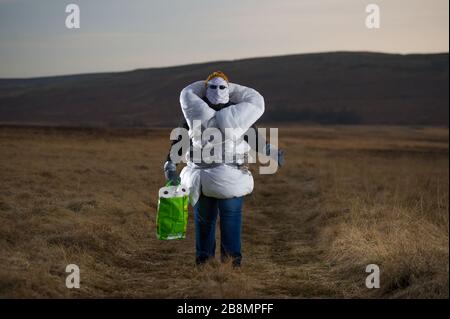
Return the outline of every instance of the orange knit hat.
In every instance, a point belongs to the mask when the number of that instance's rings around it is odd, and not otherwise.
[[[227,76],[221,71],[216,71],[214,72],[208,76],[205,82],[205,86],[207,86],[207,83],[212,79],[216,77],[220,77],[224,79],[228,84],[229,82],[229,80]]]

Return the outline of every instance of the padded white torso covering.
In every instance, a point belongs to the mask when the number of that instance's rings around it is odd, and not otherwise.
[[[234,104],[219,111],[212,110],[202,98],[205,94],[206,89],[203,81],[198,81],[184,88],[180,95],[180,102],[183,113],[190,129],[189,133],[194,145],[204,145],[206,142],[193,136],[193,120],[201,121],[203,128],[213,127],[219,128],[223,135],[226,128],[233,128],[233,141],[238,140],[238,145],[232,146],[236,153],[245,152],[249,149],[246,142],[239,139],[259,118],[264,112],[265,105],[263,97],[255,90],[241,85],[229,83],[230,101]],[[201,193],[207,196],[222,199],[244,196],[252,192],[254,184],[252,175],[248,170],[240,169],[233,165],[221,164],[213,167],[199,168],[194,162],[188,162],[180,174],[182,184],[189,188],[191,205],[195,205]]]

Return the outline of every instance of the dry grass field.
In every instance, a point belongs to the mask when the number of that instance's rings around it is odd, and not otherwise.
[[[169,146],[169,130],[127,131],[73,130],[0,127],[0,298],[75,298],[86,297],[177,298],[254,298],[448,298],[449,280],[448,212],[449,200],[448,161],[449,129],[414,127],[304,127],[280,128],[280,143],[286,152],[286,165],[275,175],[258,175],[254,164],[255,191],[246,199],[243,222],[243,267],[235,272],[228,264],[213,263],[201,269],[194,267],[194,229],[191,214],[187,239],[182,241],[157,241],[155,234],[155,219],[158,188],[164,184],[162,166]],[[81,288],[69,290],[65,286],[65,266],[71,263],[79,265],[81,272]],[[372,263],[379,265],[381,270],[381,289],[367,289],[365,266]]]

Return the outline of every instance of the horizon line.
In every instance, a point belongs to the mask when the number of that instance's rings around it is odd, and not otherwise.
[[[147,70],[154,70],[176,68],[195,65],[203,65],[223,62],[226,63],[249,60],[273,58],[307,55],[330,54],[347,53],[362,54],[364,53],[369,54],[392,55],[406,56],[421,55],[440,55],[449,54],[449,51],[429,52],[399,53],[392,52],[374,51],[346,50],[338,50],[336,51],[314,51],[306,53],[288,53],[288,54],[246,57],[233,59],[217,60],[179,64],[153,67],[140,67],[133,69],[128,69],[108,71],[90,72],[90,71],[78,73],[66,73],[37,76],[23,77],[6,77],[4,78],[0,77],[0,81],[29,80],[52,78],[64,77],[85,76],[103,74],[115,74],[133,72]]]

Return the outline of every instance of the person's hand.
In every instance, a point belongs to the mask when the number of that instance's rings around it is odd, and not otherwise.
[[[285,162],[284,151],[280,149],[277,150],[274,146],[270,144],[266,144],[266,148],[265,149],[266,155],[272,157],[270,158],[276,159],[279,167],[281,167],[283,166]]]
[[[170,182],[170,184],[175,186],[176,185],[180,184],[180,178],[176,170],[176,166],[173,162],[169,161],[166,161],[164,165],[164,174],[167,182]]]
[[[281,167],[283,166],[285,162],[284,151],[282,150],[278,150],[278,166]]]

